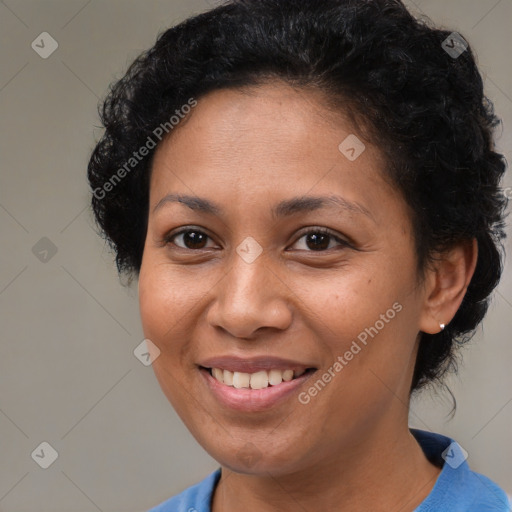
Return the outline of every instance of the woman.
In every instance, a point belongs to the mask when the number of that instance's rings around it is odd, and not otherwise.
[[[493,150],[492,130],[498,121],[482,92],[482,82],[469,47],[460,35],[431,28],[413,18],[398,0],[244,0],[231,2],[188,20],[161,35],[154,47],[139,57],[105,100],[102,117],[106,131],[90,159],[89,177],[97,221],[116,252],[118,270],[138,277],[141,318],[156,376],[167,397],[195,438],[222,468],[152,511],[225,512],[239,511],[466,511],[509,510],[506,495],[494,482],[469,470],[464,449],[447,437],[407,428],[410,394],[441,378],[453,360],[455,347],[468,339],[485,314],[489,297],[501,274],[500,244],[506,201],[498,186],[505,169],[504,158]]]

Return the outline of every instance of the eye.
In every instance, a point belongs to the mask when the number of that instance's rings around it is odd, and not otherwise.
[[[350,247],[350,244],[326,228],[316,228],[305,233],[295,242],[294,246],[304,239],[306,249],[302,248],[301,250],[320,252],[328,250],[332,248],[332,242],[337,242],[337,246]],[[210,238],[206,233],[198,229],[192,228],[187,228],[173,234],[169,235],[164,239],[166,244],[171,243],[179,248],[187,250],[196,250],[207,249],[207,243]]]
[[[203,232],[198,229],[188,228],[168,236],[165,239],[166,244],[171,243],[182,249],[198,250],[208,248],[206,245],[207,240],[211,238],[207,234]],[[180,243],[175,243],[175,240],[180,240]]]
[[[346,247],[350,247],[350,244],[346,241],[342,239],[326,228],[316,228],[303,234],[295,243],[296,245],[300,240],[305,239],[304,245],[306,246],[306,250],[310,248],[310,251],[321,252],[332,248],[331,243],[333,241],[337,242],[339,246]]]

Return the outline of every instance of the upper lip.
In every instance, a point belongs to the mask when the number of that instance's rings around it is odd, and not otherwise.
[[[233,356],[218,356],[202,360],[198,365],[207,368],[218,368],[234,372],[253,373],[264,370],[278,369],[283,370],[289,369],[296,370],[305,370],[311,368],[316,368],[311,364],[306,364],[288,359],[277,357],[262,356],[256,357],[244,358]]]

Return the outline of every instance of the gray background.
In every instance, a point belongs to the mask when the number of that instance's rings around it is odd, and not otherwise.
[[[110,254],[94,231],[85,172],[88,156],[101,132],[95,107],[109,85],[139,52],[151,46],[158,32],[217,2],[202,0],[70,0],[64,1],[6,0],[0,3],[0,107],[1,111],[0,166],[0,227],[1,231],[0,304],[2,342],[0,348],[0,511],[113,512],[144,510],[203,478],[217,466],[184,428],[161,391],[152,372],[134,357],[133,351],[143,338],[138,313],[136,285],[124,289],[119,283]],[[411,425],[455,437],[469,454],[469,464],[512,492],[512,393],[510,365],[512,358],[512,275],[510,262],[485,322],[466,354],[459,376],[448,379],[459,405],[454,419],[449,421],[450,403],[446,393],[425,393],[412,403]],[[416,0],[411,9],[451,29],[459,31],[471,42],[478,56],[487,91],[504,123],[497,146],[511,161],[512,75],[510,68],[512,0]],[[30,454],[45,440],[60,454],[48,469],[41,469]],[[60,46],[48,59],[42,59],[30,45],[45,30]],[[504,186],[512,186],[510,171]]]

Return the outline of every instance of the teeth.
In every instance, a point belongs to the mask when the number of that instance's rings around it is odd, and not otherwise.
[[[212,371],[213,376],[219,381],[222,382],[224,382],[224,371],[218,368],[213,368]]]
[[[233,386],[233,372],[226,370],[224,370],[223,373],[223,381],[226,385],[231,386]],[[215,377],[215,373],[213,376]]]
[[[250,386],[250,374],[246,373],[238,372],[234,372],[233,377],[233,386],[238,389],[241,388],[249,388]]]
[[[285,370],[283,373],[283,381],[291,381],[293,378],[293,370]]]
[[[265,371],[260,371],[250,375],[250,387],[253,389],[262,389],[268,387],[269,381],[268,377],[268,373]]]
[[[281,383],[283,379],[282,378],[282,372],[283,371],[271,369],[269,373],[269,384],[273,385],[277,385]]]
[[[232,372],[228,370],[223,370],[219,368],[212,368],[211,371],[213,377],[218,381],[232,387],[239,389],[243,388],[258,389],[263,389],[272,386],[280,385],[283,381],[287,382],[304,374],[306,370],[303,369],[294,371],[289,369],[283,370],[273,369],[269,371],[262,370],[251,374],[243,372]]]

